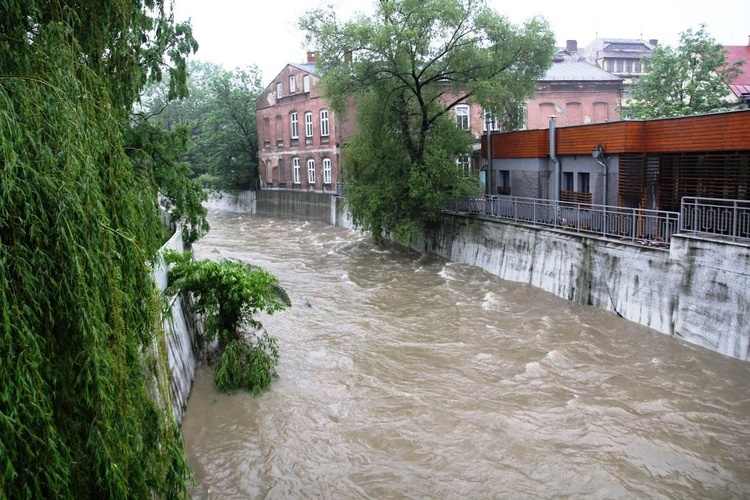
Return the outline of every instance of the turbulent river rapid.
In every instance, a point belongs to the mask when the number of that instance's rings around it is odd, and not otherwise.
[[[294,306],[261,320],[280,347],[278,377],[262,395],[220,393],[214,386],[211,367],[199,367],[182,428],[189,461],[195,475],[194,498],[316,498],[327,499],[388,498],[449,499],[530,498],[750,498],[750,365],[646,328],[591,307],[580,306],[527,285],[503,281],[479,269],[397,247],[377,248],[366,234],[320,223],[271,219],[245,214],[211,211],[211,232],[193,247],[196,258],[233,259],[258,265],[278,276]]]

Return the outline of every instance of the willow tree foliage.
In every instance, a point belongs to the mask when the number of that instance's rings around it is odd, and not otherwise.
[[[144,354],[163,333],[160,316],[161,302],[149,270],[160,243],[156,187],[152,175],[135,167],[125,148],[125,135],[132,106],[146,82],[171,72],[174,96],[183,90],[185,57],[195,46],[188,26],[175,25],[161,0],[55,1],[11,0],[3,2],[0,18],[0,340],[0,498],[141,498],[185,496],[188,472],[179,431],[168,408],[162,407],[154,396],[157,387],[168,393],[155,365]]]
[[[179,292],[190,293],[195,299],[195,311],[204,317],[205,334],[200,340],[204,347],[216,341],[220,357],[215,373],[215,381],[218,387],[226,391],[245,389],[256,394],[269,385],[275,372],[279,356],[275,338],[267,334],[261,323],[255,316],[259,313],[271,314],[292,305],[289,298],[276,277],[263,269],[242,263],[225,260],[218,262],[207,259],[199,261],[194,261],[189,253],[166,252],[165,259],[174,265],[169,274],[169,292]]]
[[[149,123],[162,126],[166,131],[173,132],[187,130],[189,140],[181,158],[201,179],[208,187],[222,191],[233,191],[257,188],[259,176],[258,169],[258,150],[255,100],[263,90],[260,73],[257,67],[239,68],[229,71],[216,64],[192,60],[188,67],[190,96],[176,100],[169,100],[167,83],[152,86],[146,101]]]
[[[299,22],[316,51],[326,96],[339,114],[356,108],[357,132],[344,156],[343,173],[349,194],[348,201],[355,223],[371,231],[376,238],[387,233],[399,240],[407,240],[436,221],[447,197],[467,194],[472,183],[461,177],[455,159],[471,153],[471,138],[457,134],[449,126],[453,108],[459,104],[475,102],[494,110],[511,109],[533,93],[535,82],[551,63],[555,39],[546,22],[538,17],[516,27],[481,0],[386,0],[377,3],[374,15],[342,23],[337,20],[334,9],[311,11]]]
[[[742,106],[742,102],[733,97],[727,86],[740,72],[741,63],[729,64],[726,59],[726,50],[701,26],[697,31],[687,30],[681,34],[680,43],[676,49],[666,46],[656,46],[649,61],[651,72],[640,77],[634,85],[633,98],[629,106],[629,114],[638,119],[643,119],[684,116],[736,109]]]

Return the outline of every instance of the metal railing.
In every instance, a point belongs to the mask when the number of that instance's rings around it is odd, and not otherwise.
[[[486,198],[452,200],[446,207],[446,211],[480,215],[566,230],[578,233],[589,234],[641,243],[651,246],[668,247],[672,235],[680,231],[680,213],[674,212],[567,202],[558,202],[551,200],[497,196]]]
[[[691,197],[683,197],[681,203],[681,222],[680,231],[696,235],[705,235],[720,236],[730,238],[733,242],[750,240],[750,201],[744,200],[731,200],[711,198]]]

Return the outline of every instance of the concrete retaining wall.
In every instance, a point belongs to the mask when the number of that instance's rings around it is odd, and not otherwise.
[[[433,237],[423,239],[414,246],[417,250],[434,253],[452,261],[478,266],[503,279],[530,284],[564,298],[614,312],[629,320],[739,359],[749,360],[750,353],[750,247],[683,236],[674,237],[669,251],[648,247],[507,222],[446,214],[441,228]]]
[[[157,340],[153,348],[154,355],[160,364],[162,358],[157,353],[165,351],[169,374],[169,400],[173,414],[177,422],[181,424],[198,364],[198,355],[195,348],[194,339],[202,326],[195,316],[192,307],[192,299],[188,296],[171,296],[169,300],[170,313],[163,316],[163,324],[165,332],[165,337]],[[168,268],[163,259],[160,255],[152,273],[160,292],[167,288]],[[161,251],[170,249],[181,253],[185,251],[182,238],[182,233],[178,228],[171,239],[161,247]],[[159,342],[163,343],[164,350],[160,349]],[[164,401],[168,399],[162,394],[160,398]]]
[[[208,208],[248,213],[274,218],[307,220],[323,222],[333,225],[353,228],[353,223],[351,217],[346,209],[345,199],[333,194],[308,191],[280,190],[262,190],[257,192],[247,191],[236,194],[223,193],[219,195],[212,194],[204,205]]]

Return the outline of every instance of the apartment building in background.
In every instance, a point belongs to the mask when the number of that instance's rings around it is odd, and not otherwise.
[[[335,192],[339,173],[339,166],[342,143],[352,134],[351,127],[339,120],[323,97],[319,77],[316,73],[314,53],[308,52],[307,62],[298,64],[288,63],[256,100],[256,105],[261,189],[292,189]]]

